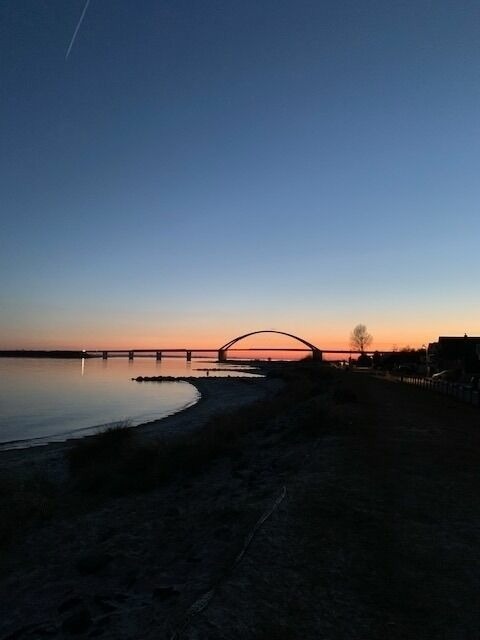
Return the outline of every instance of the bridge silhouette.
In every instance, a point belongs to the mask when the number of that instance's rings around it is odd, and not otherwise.
[[[147,349],[143,348],[135,349],[87,349],[83,351],[88,355],[101,355],[103,359],[111,357],[128,355],[129,360],[133,360],[136,354],[141,354],[146,355],[150,354],[155,355],[157,360],[161,360],[164,355],[185,354],[186,360],[191,362],[192,354],[217,354],[219,363],[228,361],[228,351],[257,352],[310,352],[314,361],[322,361],[324,354],[371,354],[375,352],[371,351],[366,351],[343,349],[322,349],[302,338],[290,333],[274,330],[259,330],[240,335],[226,343],[222,347],[208,348],[153,348]],[[302,347],[255,347],[241,348],[233,346],[242,340],[251,336],[265,333],[282,335],[293,339],[303,345]]]

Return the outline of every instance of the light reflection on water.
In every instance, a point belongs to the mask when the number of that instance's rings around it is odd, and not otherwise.
[[[167,382],[147,384],[136,383],[130,379],[139,376],[204,376],[207,372],[197,370],[204,368],[218,368],[225,371],[211,371],[209,375],[246,375],[229,370],[233,365],[219,364],[212,359],[202,358],[188,362],[179,358],[168,358],[158,361],[153,358],[139,357],[132,361],[124,358],[66,360],[54,359],[16,358],[0,358],[0,443],[41,438],[42,442],[66,439],[74,434],[84,435],[86,429],[128,420],[134,425],[169,415],[195,403],[200,397],[195,387],[185,382]]]

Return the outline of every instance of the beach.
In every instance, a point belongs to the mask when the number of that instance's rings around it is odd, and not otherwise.
[[[261,399],[277,391],[280,382],[259,377],[244,378],[238,377],[213,377],[188,378],[188,382],[196,387],[200,394],[199,400],[193,405],[172,415],[133,427],[145,440],[158,437],[167,438],[176,434],[191,433],[199,428],[217,413],[232,411],[241,406]],[[0,450],[0,459],[3,471],[19,471],[36,469],[54,477],[65,477],[64,453],[76,441],[72,438],[65,441],[30,447]],[[153,382],[146,382],[138,384],[160,384]]]
[[[9,556],[1,555],[1,581],[0,637],[9,630],[15,629],[14,638],[33,638],[64,631],[68,637],[82,632],[84,623],[76,605],[91,591],[103,612],[116,609],[107,592],[114,587],[117,600],[125,598],[109,579],[99,578],[107,564],[112,568],[111,559],[126,553],[130,560],[137,556],[135,541],[151,544],[144,532],[137,530],[140,523],[151,531],[155,521],[164,530],[162,548],[166,548],[167,539],[187,533],[190,523],[185,520],[188,500],[184,492],[190,493],[194,485],[188,479],[189,473],[186,468],[184,480],[140,496],[128,496],[110,500],[82,515],[83,507],[73,515],[61,516],[25,536],[23,532],[9,548]],[[241,407],[273,397],[283,385],[281,381],[262,378],[222,378],[208,377],[193,380],[202,397],[196,404],[172,416],[132,428],[137,441],[153,442],[160,437],[164,442],[179,436],[187,437],[199,430],[216,415],[233,414]],[[78,445],[78,439],[64,442],[0,452],[2,477],[10,476],[19,481],[24,477],[47,479],[61,489],[62,494],[70,490],[67,456],[70,448]],[[59,607],[61,616],[74,619],[53,632],[53,626],[42,622],[43,616],[57,616]],[[112,631],[115,637],[124,637],[123,621]],[[214,508],[214,504],[199,498],[198,508]],[[162,599],[162,589],[173,590],[173,585],[163,586],[165,575],[158,588]],[[148,564],[142,562],[141,572],[148,581]],[[109,550],[105,556],[103,543],[108,540]],[[78,571],[82,574],[81,585],[77,580]],[[202,481],[195,489],[202,489]],[[189,558],[187,566],[195,561]],[[80,567],[86,562],[86,570]],[[170,528],[168,536],[165,527]]]
[[[478,465],[478,409],[422,390],[362,373],[335,372],[326,368],[284,380],[222,381],[222,392],[214,381],[203,380],[204,401],[169,420],[172,433],[189,428],[195,449],[188,454],[194,465],[177,465],[174,473],[152,488],[90,499],[70,481],[63,485],[73,506],[13,541],[8,554],[2,556],[0,579],[0,639],[30,640],[34,638],[176,639],[186,640],[240,638],[256,640],[331,637],[365,640],[477,637],[480,618],[474,603],[478,589]],[[131,431],[147,444],[155,442],[155,423]],[[207,418],[226,409],[228,413],[213,423]],[[178,449],[171,448],[168,453],[182,462]]]

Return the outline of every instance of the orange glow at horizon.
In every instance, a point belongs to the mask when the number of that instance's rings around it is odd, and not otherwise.
[[[0,334],[0,349],[90,349],[94,350],[115,349],[197,349],[201,348],[216,349],[238,336],[257,330],[279,330],[295,335],[306,340],[322,350],[350,349],[349,337],[354,326],[361,322],[373,336],[371,350],[385,351],[408,346],[416,348],[437,340],[439,335],[479,335],[480,328],[471,326],[471,318],[479,317],[466,307],[460,313],[453,309],[444,314],[412,308],[364,313],[354,310],[338,311],[334,308],[327,308],[323,312],[299,309],[270,311],[265,309],[260,313],[218,310],[209,313],[193,308],[189,313],[173,311],[124,309],[100,313],[87,307],[80,316],[51,314],[47,319],[25,315],[16,322],[5,323]],[[240,341],[236,347],[302,347],[300,343],[286,336],[268,333],[262,333]],[[463,318],[468,311],[469,319]]]
[[[80,331],[72,336],[73,332],[46,331],[27,340],[20,340],[14,336],[0,344],[0,349],[84,349],[88,350],[117,349],[160,349],[164,348],[193,349],[217,349],[234,338],[248,332],[248,328],[241,328],[237,326],[230,331],[220,330],[215,331],[187,330],[180,331],[171,329],[158,332],[158,330],[135,331],[131,329],[126,331]],[[409,346],[417,348],[428,342],[435,341],[439,335],[463,335],[463,331],[445,327],[434,327],[429,330],[404,326],[395,331],[390,327],[382,332],[371,329],[374,339],[369,349],[388,350]],[[314,331],[305,326],[295,329],[287,326],[284,330],[306,340],[322,350],[350,350],[349,335],[353,327]],[[269,333],[262,333],[241,340],[234,346],[238,349],[259,348],[302,348],[303,344],[286,336]],[[297,352],[300,358],[303,352]]]

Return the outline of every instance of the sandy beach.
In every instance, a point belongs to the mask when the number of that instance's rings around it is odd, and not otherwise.
[[[91,590],[99,602],[105,597],[97,592],[99,574],[88,569],[82,580],[83,586],[77,583],[78,561],[71,562],[72,558],[88,557],[93,548],[97,549],[96,535],[111,539],[111,526],[121,528],[121,546],[128,555],[135,549],[134,539],[142,538],[150,545],[143,533],[137,532],[140,521],[149,528],[161,517],[162,529],[166,526],[170,528],[169,537],[179,535],[186,522],[173,524],[189,502],[183,492],[191,493],[192,483],[183,481],[144,495],[110,500],[107,504],[84,515],[57,517],[55,521],[33,532],[10,549],[8,558],[2,555],[1,570],[1,582],[0,637],[8,638],[11,630],[16,638],[38,638],[54,628],[43,624],[42,617],[53,615],[58,607],[69,617],[72,612],[74,616],[72,629],[75,636],[77,608],[76,603],[78,587],[82,593],[80,600]],[[145,442],[171,438],[176,434],[194,433],[216,414],[232,413],[241,406],[273,396],[282,386],[282,381],[262,378],[211,378],[194,379],[194,383],[201,395],[198,403],[174,415],[133,428],[135,435]],[[18,478],[28,475],[47,477],[57,485],[68,491],[68,467],[65,455],[78,439],[37,447],[4,451],[0,455],[3,473]],[[114,637],[125,637],[122,631],[113,630]],[[102,578],[102,591],[109,588]],[[113,544],[119,550],[116,533]],[[111,608],[105,601],[101,608]],[[164,544],[168,540],[165,530]],[[65,637],[71,637],[67,629]],[[12,595],[16,605],[12,606]]]
[[[244,378],[236,377],[212,377],[205,378],[188,378],[188,382],[196,387],[200,394],[199,400],[193,405],[172,415],[133,427],[144,439],[163,438],[182,433],[191,433],[198,429],[216,414],[234,410],[239,407],[261,399],[279,390],[279,381],[269,380],[259,377]],[[63,442],[55,442],[30,447],[0,450],[0,463],[3,470],[10,472],[19,472],[23,469],[30,471],[33,469],[44,472],[56,479],[64,478],[66,472],[64,456],[67,449],[71,447],[76,439],[68,439]],[[160,384],[153,382],[146,382],[138,384]]]
[[[203,425],[213,415],[230,411],[234,411],[239,407],[262,399],[280,389],[281,383],[277,380],[256,377],[244,378],[207,377],[203,378],[188,378],[188,382],[196,387],[202,396],[195,405],[166,418],[150,422],[135,428],[141,429],[141,434],[146,437],[154,437],[158,435],[160,429],[163,436],[167,437],[179,433],[188,433],[194,431]],[[154,382],[145,382],[139,384],[159,384]]]

